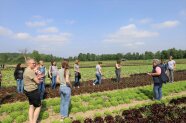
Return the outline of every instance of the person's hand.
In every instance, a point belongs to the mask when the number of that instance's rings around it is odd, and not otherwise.
[[[151,76],[153,74],[150,73],[148,73],[146,74]]]

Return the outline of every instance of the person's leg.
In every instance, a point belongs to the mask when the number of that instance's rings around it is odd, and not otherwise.
[[[171,70],[171,77],[173,83],[174,81],[174,70]]]
[[[96,81],[95,79],[94,84],[97,84],[99,81],[99,76],[100,75],[96,74]]]
[[[41,108],[41,105],[40,107],[36,107],[34,111],[33,123],[37,123],[37,120],[39,116]]]
[[[20,79],[17,79],[17,91],[19,94],[20,90]]]
[[[43,90],[44,92],[43,87],[44,86],[43,83],[42,81],[39,85],[41,87],[39,89],[41,101],[43,98]]]
[[[118,75],[117,70],[115,70],[116,80],[117,83],[118,81]]]
[[[157,99],[159,98],[159,94],[158,90],[159,86],[155,85],[154,85],[153,89],[154,93],[154,99],[158,100]]]
[[[22,78],[21,83],[21,93],[23,93],[24,87],[24,82]]]
[[[29,113],[28,111],[29,117],[29,123],[33,123],[34,113],[35,107],[32,105],[30,105],[29,108]]]
[[[55,89],[55,82],[56,76],[52,76],[52,89]]]
[[[162,96],[162,85],[160,85],[158,89],[159,95],[159,96],[158,100],[161,100]]]
[[[60,94],[61,98],[60,105],[60,111],[61,117],[64,117],[64,97],[63,88],[65,87],[60,87]]]
[[[78,75],[77,77],[75,73],[75,79],[74,86],[76,87],[78,83]]]
[[[68,117],[69,113],[69,109],[71,94],[71,89],[69,87],[65,87],[65,91],[64,102],[64,111],[63,114],[64,112],[63,116],[65,117]]]
[[[168,72],[169,70],[169,82],[173,81],[172,80],[171,75],[171,70],[169,68]]]
[[[58,76],[54,76],[54,90],[56,87],[56,77]]]

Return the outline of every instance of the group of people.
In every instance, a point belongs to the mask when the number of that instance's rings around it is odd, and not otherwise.
[[[40,65],[37,65],[34,59],[30,59],[28,60],[27,61],[27,67],[24,72],[23,76],[24,86],[24,92],[25,94],[28,98],[30,107],[29,108],[29,119],[30,123],[36,123],[41,109],[41,98],[42,92],[41,94],[38,88],[38,84],[39,86],[43,83],[45,75],[47,74],[43,74],[43,71],[47,72],[46,71],[45,69],[42,65],[40,61]],[[68,109],[70,104],[71,90],[72,86],[70,82],[70,75],[68,61],[64,60],[61,64],[61,68],[55,74],[55,81],[60,84],[60,91],[61,99],[60,110],[61,118],[63,119],[66,117],[68,117]],[[53,77],[54,74],[55,73],[51,72],[53,75],[50,76]],[[55,87],[55,85],[53,82],[53,87]],[[54,67],[50,68],[53,69]]]
[[[61,96],[60,109],[61,118],[62,120],[67,117],[68,117],[71,94],[72,85],[70,81],[70,77],[69,62],[68,60],[64,60],[62,61],[60,69],[58,69],[55,61],[51,62],[51,65],[49,66],[49,70],[48,72],[46,68],[43,61],[39,61],[39,63],[38,63],[33,59],[28,59],[27,62],[27,68],[22,67],[21,64],[17,64],[14,74],[15,79],[17,82],[17,92],[19,93],[23,93],[23,91],[28,98],[28,99],[30,107],[29,108],[29,119],[30,123],[36,123],[41,109],[41,100],[43,99],[45,88],[45,80],[47,75],[51,80],[51,85],[52,89],[56,89],[56,83],[60,83],[60,98]],[[164,80],[162,78],[163,74],[161,73],[166,73],[169,77],[169,81],[172,82],[174,81],[174,77],[173,73],[175,69],[176,65],[175,61],[173,60],[171,55],[168,63],[160,63],[160,60],[156,59],[153,60],[153,69],[151,73],[147,74],[153,77],[154,84],[153,86],[154,98],[159,101],[162,97],[162,85]],[[74,86],[75,87],[79,88],[80,86],[81,72],[80,74],[79,60],[76,60],[74,66],[74,73],[75,77]],[[102,62],[98,62],[96,66],[96,79],[93,83],[93,85],[100,84],[101,84],[101,79],[103,75],[102,70]],[[121,68],[121,62],[122,61],[118,60],[115,65],[116,82],[120,82]],[[0,72],[0,83],[2,77],[1,70]]]

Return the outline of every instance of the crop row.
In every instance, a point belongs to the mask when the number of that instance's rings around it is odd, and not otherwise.
[[[131,75],[132,74],[146,73],[151,71],[152,69],[152,65],[143,65],[141,66],[123,66],[122,68],[121,77],[127,77]],[[6,70],[2,70],[3,77],[2,86],[6,87],[9,86],[16,86],[16,81],[14,79],[13,72],[14,74],[14,69],[10,69]],[[95,78],[95,68],[81,68],[80,71],[81,71],[82,79],[81,81],[94,80]],[[112,67],[103,67],[102,71],[105,79],[111,78],[115,78],[115,70],[114,66]],[[177,70],[186,70],[186,64],[177,64],[176,69]],[[71,81],[74,81],[74,70],[72,69],[70,69],[71,73]],[[50,83],[50,79],[47,78],[46,81],[46,83]]]
[[[72,96],[71,105],[71,109],[70,113],[84,112],[92,110],[99,109],[107,108],[112,106],[116,106],[122,104],[130,103],[133,100],[143,100],[152,99],[152,94],[153,96],[152,90],[152,86],[143,86],[145,87],[140,87],[127,89],[112,91],[88,94],[84,95]],[[4,119],[16,119],[13,121],[19,122],[28,120],[27,119],[27,112],[28,106],[29,106],[27,102],[16,102],[18,103],[7,104],[1,105],[0,112],[1,115],[6,115],[8,116]],[[54,99],[49,99],[45,100],[42,102],[43,106],[42,107],[42,113],[40,114],[40,118],[43,119],[48,118],[49,114],[48,111],[49,109],[54,111],[55,113],[59,113],[60,107],[60,98],[52,98]],[[186,81],[182,81],[175,83],[171,84],[167,84],[163,86],[163,95],[165,96],[170,94],[171,93],[185,91],[186,89]]]
[[[101,85],[94,86],[92,85],[92,81],[89,81],[81,84],[80,88],[73,88],[72,91],[72,95],[77,95],[85,93],[90,93],[108,91],[113,90],[126,88],[133,87],[143,86],[152,84],[152,77],[151,77],[146,74],[139,74],[135,75],[131,75],[130,77],[122,78],[120,83],[114,82],[114,80],[113,78],[109,79],[103,79]],[[2,88],[0,92],[0,104],[16,102],[17,101],[23,101],[27,100],[26,96],[23,94],[18,94],[16,91],[16,87],[8,87],[6,88]],[[59,85],[54,91],[50,86],[46,86],[45,97],[46,98],[52,98],[59,97]],[[186,80],[186,71],[179,71],[175,72],[175,81],[177,81]]]

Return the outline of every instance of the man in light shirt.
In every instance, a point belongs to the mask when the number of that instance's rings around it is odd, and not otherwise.
[[[174,80],[174,71],[176,67],[176,62],[174,61],[172,56],[169,57],[168,66],[169,78],[169,82],[171,82],[171,84]]]

